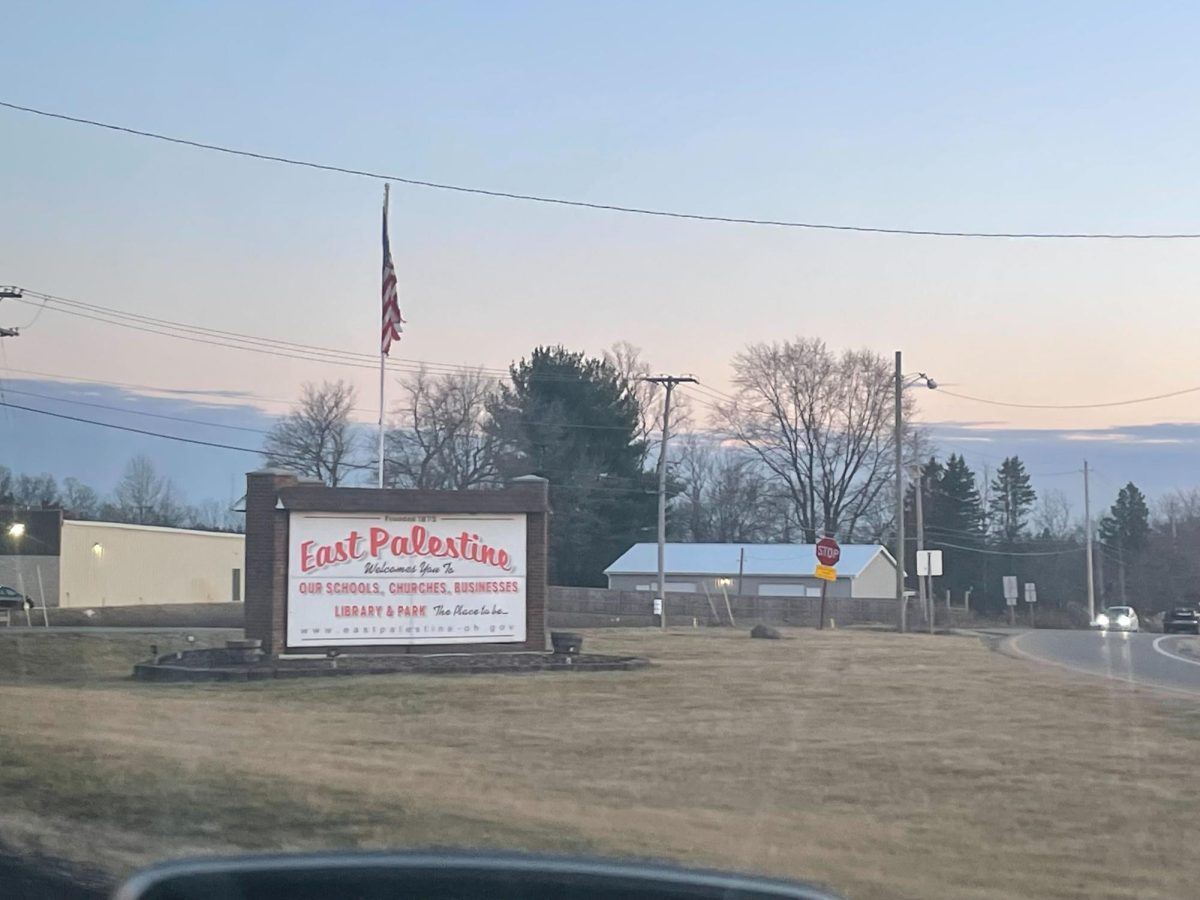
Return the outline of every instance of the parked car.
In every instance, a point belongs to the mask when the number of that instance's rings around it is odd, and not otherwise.
[[[1094,626],[1104,630],[1132,632],[1139,631],[1140,625],[1137,613],[1131,606],[1112,606],[1097,614]]]
[[[1164,634],[1179,633],[1188,633],[1200,635],[1200,611],[1193,607],[1177,607],[1166,612],[1163,619],[1163,630]]]
[[[26,595],[8,586],[0,585],[0,610],[18,610],[23,608],[31,600]]]

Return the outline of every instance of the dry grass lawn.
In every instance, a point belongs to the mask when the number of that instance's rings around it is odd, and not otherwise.
[[[650,671],[577,675],[423,677],[389,676],[230,686],[152,686],[127,681],[128,663],[145,653],[148,637],[0,635],[0,839],[11,845],[103,865],[118,876],[139,863],[186,853],[312,847],[479,846],[654,857],[810,879],[857,897],[1186,897],[1195,895],[1200,708],[1184,700],[1002,656],[973,638],[791,630],[784,641],[750,641],[744,631],[605,630],[587,633],[587,650],[644,654],[657,663]],[[63,668],[61,649],[93,661]]]

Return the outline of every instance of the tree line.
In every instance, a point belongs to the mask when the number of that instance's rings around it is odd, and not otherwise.
[[[60,484],[51,474],[30,475],[13,473],[8,467],[0,466],[0,505],[40,509],[62,508],[67,518],[219,531],[243,531],[242,516],[216,500],[211,499],[190,505],[172,481],[158,473],[153,463],[147,456],[138,454],[129,460],[119,481],[110,495],[104,495],[73,477],[65,477]]]
[[[482,370],[416,371],[400,377],[385,433],[384,485],[447,490],[494,489],[517,475],[536,474],[548,479],[554,518],[551,530],[550,577],[558,584],[603,585],[603,569],[634,542],[654,540],[657,502],[654,472],[660,448],[662,387],[644,380],[652,371],[636,347],[622,342],[596,357],[555,345],[537,347],[499,379]],[[668,480],[668,537],[689,542],[808,543],[824,533],[848,542],[894,544],[893,371],[889,360],[869,350],[835,351],[816,338],[752,344],[732,358],[731,393],[679,390],[674,396]],[[912,425],[905,435],[907,572],[914,573],[917,539],[915,491],[921,489],[925,546],[944,551],[945,573],[937,585],[960,605],[969,590],[973,608],[1002,611],[1001,574],[1036,581],[1046,606],[1085,600],[1084,526],[1060,490],[1038,490],[1018,456],[1006,457],[994,471],[974,472],[959,454],[941,458],[922,429]],[[1129,602],[1150,610],[1197,599],[1198,556],[1190,552],[1200,537],[1200,491],[1161,499],[1153,514],[1138,487],[1129,483],[1097,518],[1095,575],[1100,603]],[[265,462],[335,486],[377,483],[374,430],[355,421],[355,388],[344,380],[304,385],[298,404],[272,427],[262,447]],[[0,467],[0,503],[64,507],[71,516],[160,525],[237,530],[240,517],[213,500],[191,506],[145,456],[132,459],[114,493],[105,497],[73,478],[15,475]],[[907,422],[917,413],[914,396],[903,395]]]
[[[384,482],[387,486],[432,489],[487,489],[518,475],[537,474],[549,479],[554,520],[551,532],[550,577],[560,584],[603,585],[603,569],[634,542],[654,539],[656,484],[652,471],[660,449],[662,388],[644,380],[651,370],[636,348],[622,342],[597,358],[559,347],[537,347],[499,380],[478,372],[435,373],[423,370],[402,377],[385,439]],[[851,539],[879,540],[886,531],[890,501],[892,378],[888,362],[869,351],[833,352],[820,340],[751,345],[733,360],[737,395],[711,405],[708,417],[721,425],[715,433],[692,428],[693,403],[677,393],[673,429],[678,435],[670,462],[669,536],[680,541],[812,541],[820,533],[839,533]],[[369,436],[351,421],[355,398],[353,386],[341,381],[305,385],[299,405],[273,428],[264,445],[265,461],[332,484],[374,481],[377,471]]]
[[[499,379],[480,370],[445,373],[421,369],[399,379],[385,434],[385,486],[456,490],[494,488],[516,475],[537,474],[549,479],[554,518],[551,534],[551,578],[558,584],[603,585],[603,568],[634,542],[654,540],[662,390],[643,380],[651,371],[636,347],[622,343],[595,357],[561,347],[537,347]],[[668,535],[671,540],[698,542],[810,542],[823,533],[850,542],[894,543],[894,382],[890,360],[869,350],[834,351],[813,338],[750,345],[734,357],[731,395],[678,392],[668,472]],[[906,570],[914,573],[917,538],[914,492],[921,484],[926,547],[943,549],[946,573],[936,587],[960,605],[969,590],[973,608],[1002,612],[1001,575],[1036,581],[1045,606],[1085,601],[1084,528],[1060,490],[1038,492],[1019,457],[1008,457],[992,472],[975,473],[957,453],[940,459],[919,426],[906,433],[903,455],[908,472]],[[1096,580],[1100,603],[1132,602],[1150,609],[1190,597],[1188,579],[1170,575],[1158,559],[1183,560],[1185,551],[1164,557],[1157,546],[1169,530],[1180,548],[1200,533],[1200,500],[1178,494],[1153,519],[1142,492],[1129,483],[1096,523]],[[265,461],[332,484],[376,483],[374,434],[353,422],[354,388],[345,381],[306,385],[296,409],[277,423],[264,444]],[[907,421],[916,413],[914,397],[904,394]]]
[[[1064,492],[1052,489],[1039,494],[1019,456],[1005,457],[993,474],[977,475],[960,455],[952,454],[943,461],[932,454],[915,471],[906,498],[906,571],[915,572],[918,535],[916,492],[921,490],[924,547],[943,551],[945,573],[937,585],[938,592],[948,591],[961,606],[969,590],[974,608],[994,612],[1004,610],[1001,577],[1008,574],[1038,585],[1039,603],[1084,614],[1087,587],[1086,524],[1074,517]],[[1120,488],[1112,506],[1095,518],[1093,539],[1095,591],[1098,605],[1132,604],[1153,613],[1175,603],[1200,601],[1200,594],[1179,583],[1164,591],[1162,567],[1156,558],[1165,520],[1152,516],[1144,494],[1131,482]],[[1169,505],[1182,524],[1184,506],[1177,496]]]

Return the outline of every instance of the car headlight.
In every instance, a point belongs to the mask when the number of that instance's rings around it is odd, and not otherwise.
[[[1106,626],[1110,623],[1108,617],[1104,614],[1099,614],[1096,619],[1096,623],[1101,626]]]
[[[1117,620],[1117,624],[1122,627],[1128,626],[1131,622],[1130,616],[1124,615],[1120,615]]]

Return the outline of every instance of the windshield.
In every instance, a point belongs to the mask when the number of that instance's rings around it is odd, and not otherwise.
[[[0,154],[0,897],[104,897],[140,867],[190,856],[449,848],[637,860],[811,882],[850,898],[1189,897],[1197,894],[1200,706],[1200,587],[1200,407],[1195,343],[1200,330],[1200,117],[1200,4],[511,2],[101,4],[4,4]]]

